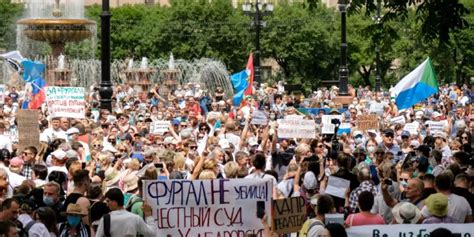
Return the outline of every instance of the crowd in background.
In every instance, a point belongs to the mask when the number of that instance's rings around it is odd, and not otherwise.
[[[238,106],[233,106],[233,100],[219,88],[214,92],[207,91],[198,84],[182,84],[167,94],[160,94],[159,85],[143,92],[126,84],[114,86],[113,111],[100,110],[98,88],[93,88],[88,92],[85,119],[75,119],[50,117],[46,105],[42,106],[38,124],[40,131],[40,146],[27,146],[21,150],[15,132],[17,128],[16,113],[25,95],[21,88],[8,87],[0,114],[0,236],[136,236],[157,236],[158,231],[150,207],[142,198],[143,181],[149,179],[268,179],[273,181],[273,199],[301,196],[305,200],[308,218],[300,232],[291,236],[344,236],[346,227],[377,224],[396,224],[467,223],[472,222],[474,199],[473,135],[474,131],[473,93],[467,86],[444,85],[439,88],[439,93],[408,109],[398,111],[392,91],[374,92],[368,88],[349,88],[349,94],[353,96],[353,102],[345,108],[334,101],[339,92],[337,87],[321,88],[308,95],[287,93],[282,85],[263,85]],[[277,121],[293,114],[316,121],[316,135],[314,139],[279,138]],[[351,132],[337,135],[321,133],[321,121],[324,114],[342,115],[341,123],[351,123]],[[330,176],[342,178],[351,182],[344,198],[326,194],[325,190]],[[380,130],[360,130],[357,126],[357,115],[375,114],[379,117]],[[402,115],[407,123],[417,123],[417,133],[409,133],[402,124],[391,124],[392,119]],[[332,213],[344,213],[344,224],[326,224],[325,215]],[[253,114],[257,109],[268,115],[268,123],[263,125],[252,124]],[[150,126],[156,121],[169,121],[169,127],[162,133],[153,133]],[[431,121],[444,121],[443,130],[431,131],[430,126]],[[316,114],[301,113],[303,108],[323,108]],[[266,236],[275,236],[267,225]]]

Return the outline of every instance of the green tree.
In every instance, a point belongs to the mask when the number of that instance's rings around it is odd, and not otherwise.
[[[264,29],[262,42],[263,56],[274,58],[281,68],[285,78],[292,83],[300,83],[312,87],[316,87],[322,80],[330,80],[335,78],[335,69],[338,64],[337,30],[335,26],[336,20],[334,11],[319,5],[316,9],[307,7],[301,4],[295,4],[288,5],[283,4],[276,6],[274,13],[267,21],[267,28]]]
[[[0,25],[0,51],[5,50],[9,50],[14,49],[16,36],[16,27],[15,22],[20,16],[23,9],[23,4],[17,4],[13,3],[9,0],[0,0],[0,14],[1,18]]]

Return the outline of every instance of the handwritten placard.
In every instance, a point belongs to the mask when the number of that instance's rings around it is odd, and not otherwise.
[[[364,130],[362,131],[374,129],[377,130],[379,129],[379,124],[378,115],[374,114],[371,114],[367,115],[358,115],[357,118],[357,126],[359,130]]]
[[[80,119],[85,117],[85,91],[83,87],[46,87],[46,100],[48,107],[49,112],[52,118],[59,117],[76,118]]]
[[[332,124],[332,120],[334,119],[338,119],[341,124],[342,122],[342,115],[323,115],[321,119],[322,127],[322,134],[334,134],[335,128],[335,124]]]
[[[268,124],[268,118],[265,112],[260,110],[254,110],[252,116],[251,124],[260,125],[264,125]]]
[[[403,116],[398,116],[396,117],[395,117],[391,119],[390,118],[390,123],[393,124],[402,124],[402,125],[406,123],[405,117]]]
[[[18,125],[18,138],[19,150],[22,151],[26,147],[30,146],[34,146],[39,150],[39,125],[38,121],[39,115],[39,110],[18,110],[16,117]]]
[[[161,134],[161,135],[168,131],[170,123],[170,121],[158,120],[159,121],[155,121],[150,124],[150,132],[153,134]]]
[[[257,216],[257,206],[263,207],[267,216],[271,216],[272,184],[271,179],[215,179],[213,180],[146,180],[143,188],[144,198],[153,209],[153,217],[158,228],[158,236],[244,236],[250,234],[258,236],[263,236],[264,227],[261,220]]]
[[[306,213],[305,202],[302,197],[290,197],[285,199],[275,200],[273,207],[273,212],[274,214],[272,226],[273,231],[279,234],[284,234],[291,233],[299,231],[306,220]]]
[[[434,132],[440,132],[444,131],[444,129],[447,123],[446,121],[427,121],[427,123],[430,129],[430,133],[434,134]]]
[[[4,104],[5,98],[5,96],[6,88],[4,84],[0,84],[0,104]]]
[[[316,127],[315,124],[314,120],[296,119],[279,119],[278,122],[278,137],[281,138],[315,138]]]
[[[403,131],[404,130],[409,131],[410,135],[414,135],[418,133],[418,123],[409,123],[405,124]]]

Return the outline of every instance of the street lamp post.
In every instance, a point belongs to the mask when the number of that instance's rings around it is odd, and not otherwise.
[[[376,92],[380,92],[381,90],[381,80],[380,61],[380,44],[377,40],[376,45],[375,51],[376,53],[376,75],[375,90]],[[381,8],[381,0],[377,0],[377,14],[375,18],[375,22],[376,22],[378,28],[380,29],[381,17],[381,12],[380,14]]]
[[[348,78],[347,57],[347,51],[346,28],[346,4],[345,0],[340,0],[338,6],[341,13],[341,50],[340,55],[339,78],[339,95],[342,96],[348,96]]]
[[[109,7],[109,0],[102,0],[102,12],[100,16],[101,18],[101,78],[99,94],[100,94],[100,108],[105,109],[112,112],[112,99],[113,90],[111,81],[110,70],[111,65],[110,46],[110,21],[111,15]]]
[[[261,27],[265,26],[265,22],[263,21],[263,17],[272,13],[273,9],[273,5],[270,3],[260,3],[259,0],[256,0],[256,4],[248,2],[243,4],[242,8],[245,14],[253,17],[254,21],[252,24],[255,28],[256,33],[255,44],[255,50],[253,54],[254,58],[254,80],[259,86],[262,81],[261,77],[260,50],[260,35]]]

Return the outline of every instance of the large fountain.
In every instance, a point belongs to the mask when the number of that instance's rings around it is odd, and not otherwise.
[[[95,32],[96,22],[84,19],[84,0],[29,0],[26,5],[26,18],[18,21],[19,28],[18,30],[30,39],[47,43],[51,46],[53,57],[58,57],[64,50],[65,44],[69,42],[78,42],[91,37]]]

